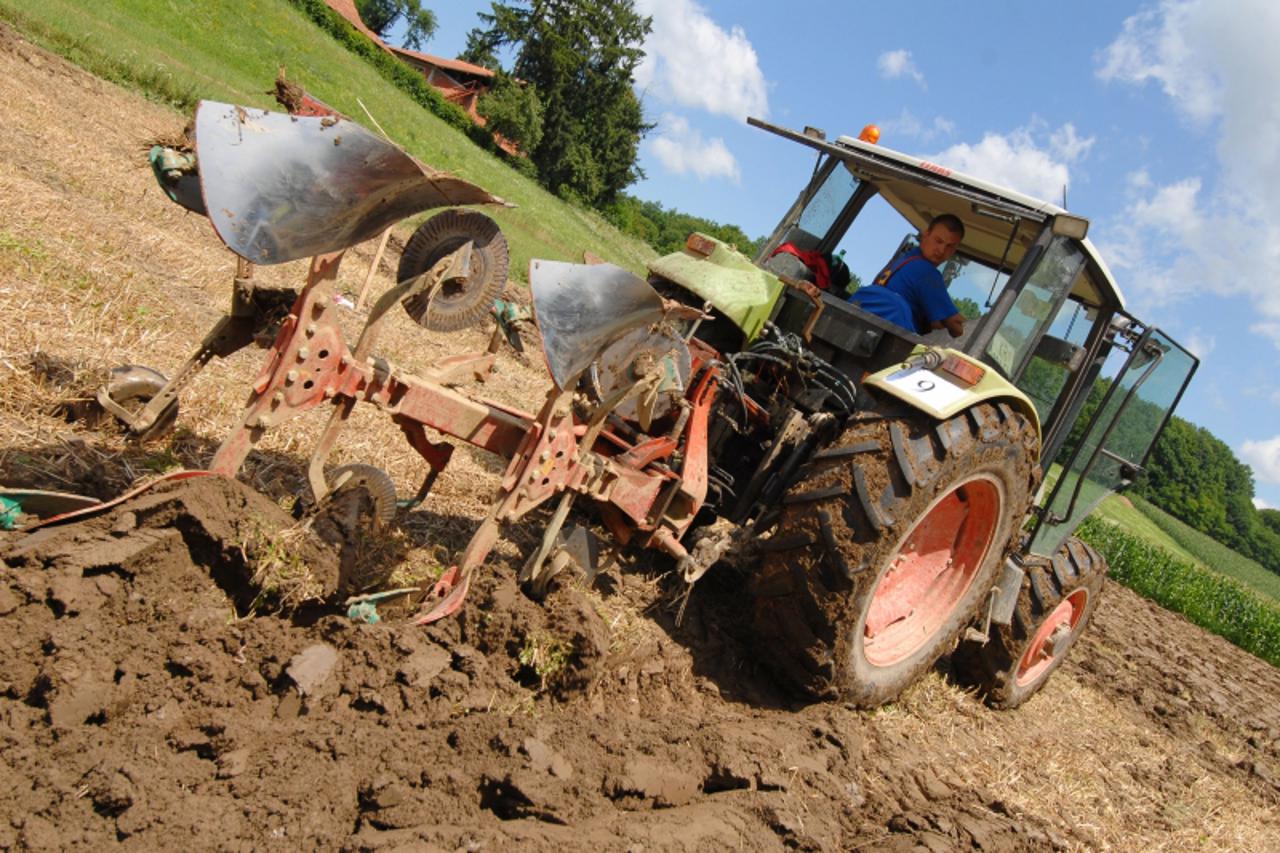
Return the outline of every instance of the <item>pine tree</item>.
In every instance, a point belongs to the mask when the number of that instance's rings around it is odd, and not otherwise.
[[[542,107],[542,137],[528,152],[543,185],[559,195],[599,207],[610,203],[622,189],[643,176],[637,163],[639,140],[652,126],[644,122],[641,105],[632,88],[632,74],[644,55],[640,46],[650,30],[652,20],[636,13],[632,0],[533,0],[529,2],[495,2],[490,13],[479,15],[484,27],[471,31],[463,59],[492,67],[499,49],[507,46],[516,52],[510,75],[533,89]]]
[[[522,84],[504,72],[498,71],[488,92],[481,96],[478,103],[478,112],[486,119],[487,127],[495,133],[518,144],[523,151],[530,151],[537,147],[543,132],[543,109],[535,87]]]

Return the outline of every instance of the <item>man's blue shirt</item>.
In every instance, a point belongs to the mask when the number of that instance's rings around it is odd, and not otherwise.
[[[918,248],[892,261],[876,280],[883,278],[888,273],[887,283],[863,286],[850,297],[850,301],[877,316],[922,335],[931,331],[932,324],[959,313],[947,290],[946,284],[937,268],[924,259]]]

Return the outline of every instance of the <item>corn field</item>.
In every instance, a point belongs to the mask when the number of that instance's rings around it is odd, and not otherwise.
[[[1142,595],[1169,609],[1182,614],[1197,624],[1276,666],[1280,666],[1280,605],[1231,579],[1181,560],[1107,522],[1089,518],[1081,526],[1077,534],[1104,555],[1108,562],[1111,577]]]

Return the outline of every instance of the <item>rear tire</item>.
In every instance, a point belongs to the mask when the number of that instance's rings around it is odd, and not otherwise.
[[[841,698],[860,707],[875,707],[896,697],[947,651],[989,593],[1002,558],[1025,513],[1038,478],[1034,458],[1039,442],[1031,421],[1006,403],[982,403],[940,424],[921,414],[856,423],[829,447],[815,455],[802,479],[784,498],[784,514],[772,537],[764,542],[765,559],[754,585],[754,625],[766,661],[783,681],[815,698]]]
[[[1025,565],[1026,573],[1011,623],[1007,626],[995,626],[986,645],[969,642],[960,644],[952,660],[953,675],[962,683],[977,687],[987,704],[996,709],[1013,709],[1023,704],[1044,686],[1086,627],[1096,606],[1107,570],[1106,560],[1085,542],[1070,536],[1052,560],[1031,556]]]

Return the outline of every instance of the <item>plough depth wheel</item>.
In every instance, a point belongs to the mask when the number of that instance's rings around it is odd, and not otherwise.
[[[444,332],[461,330],[477,324],[487,316],[494,299],[500,295],[506,283],[509,266],[509,255],[505,239],[496,223],[477,211],[450,209],[435,215],[422,224],[411,237],[401,257],[396,280],[403,282],[428,270],[438,261],[469,241],[473,246],[470,259],[471,271],[465,279],[446,280],[430,291],[418,295],[403,303],[413,321],[430,330]]]

